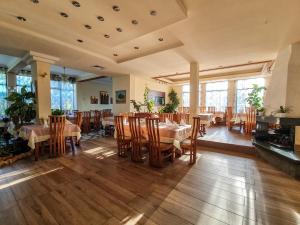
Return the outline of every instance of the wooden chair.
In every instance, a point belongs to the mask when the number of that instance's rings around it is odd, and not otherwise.
[[[173,115],[175,114],[171,113],[159,113],[159,118],[160,122],[166,122],[166,119],[170,120],[168,121],[173,121]]]
[[[167,158],[168,158],[173,162],[175,155],[175,149],[173,145],[173,144],[160,143],[159,124],[159,118],[146,118],[146,124],[148,133],[149,143],[149,162],[151,166],[160,167],[164,166],[163,165],[163,160]]]
[[[114,118],[115,126],[117,137],[118,155],[118,156],[122,157],[126,157],[128,152],[131,148],[131,138],[127,136],[125,136],[124,127],[124,120],[123,116],[115,116]]]
[[[243,121],[236,121],[232,120],[234,119],[233,111],[232,107],[226,107],[226,125],[229,131],[232,130],[233,127],[239,127],[239,128],[240,133],[243,127],[244,123]]]
[[[173,121],[177,123],[177,124],[181,124],[180,123],[182,119],[186,124],[189,124],[189,114],[187,113],[177,113],[173,115]]]
[[[90,122],[91,124],[91,112],[89,111],[84,111],[83,114],[83,132],[85,133],[89,133],[91,129]]]
[[[94,122],[93,125],[94,131],[99,131],[101,127],[101,120],[102,114],[101,116],[101,111],[96,110],[94,113],[93,120],[94,118]]]
[[[83,113],[78,111],[77,113],[76,111],[75,118],[75,123],[80,129],[82,128],[83,118]],[[79,139],[78,141],[76,136],[76,142],[75,140],[76,145],[80,146],[78,145],[80,145],[80,141]]]
[[[254,107],[246,107],[245,110],[246,114],[245,129],[245,133],[247,134],[251,134],[252,130],[255,129],[256,123],[256,111]]]
[[[50,157],[52,157],[57,155],[60,156],[65,154],[65,142],[64,131],[66,120],[66,116],[64,115],[62,116],[49,116],[49,120],[50,124],[49,123],[50,135],[50,141],[49,139],[50,147],[50,153],[49,151]]]
[[[141,118],[139,117],[129,116],[131,117],[128,117],[129,124],[131,135],[132,147],[131,156],[131,160],[135,162],[141,162],[143,161],[142,156],[142,151],[143,147],[148,149],[149,142],[144,138],[142,137],[141,124],[140,122]]]
[[[190,164],[194,164],[196,161],[196,155],[197,139],[200,135],[201,130],[200,129],[200,125],[201,125],[200,121],[200,117],[193,117],[193,121],[192,130],[191,136],[187,139],[186,139],[181,143],[181,147],[183,151],[183,153],[184,155],[186,151],[189,150],[190,160]]]
[[[206,111],[206,106],[201,106],[199,111],[201,112],[199,113],[205,113]]]
[[[214,115],[216,111],[216,107],[212,106],[209,106],[207,109],[208,114],[209,113],[213,113]]]

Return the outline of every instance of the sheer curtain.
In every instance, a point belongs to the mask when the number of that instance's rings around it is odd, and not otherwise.
[[[51,80],[51,108],[54,109],[71,110],[76,109],[76,85],[73,83],[66,81]]]

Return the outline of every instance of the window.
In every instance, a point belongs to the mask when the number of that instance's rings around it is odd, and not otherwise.
[[[182,86],[182,106],[185,107],[190,107],[190,85],[187,84]],[[199,91],[198,95],[199,99],[199,107],[201,104],[201,86],[199,83]]]
[[[5,116],[5,110],[7,106],[7,102],[4,98],[7,96],[7,87],[6,74],[4,72],[0,71],[0,116]]]
[[[228,85],[228,81],[224,81],[220,82],[216,82],[208,83],[206,85],[206,105],[207,107],[211,106],[216,107],[216,111],[219,111],[224,112],[227,105]]]
[[[26,90],[28,91],[32,91],[32,77],[30,76],[18,75],[16,76],[16,80],[17,92],[19,93],[21,92],[21,88],[24,86],[26,86]]]
[[[238,80],[236,86],[236,112],[240,113],[241,112],[245,112],[245,107],[249,106],[245,99],[248,97],[248,92],[249,94],[252,90],[252,86],[253,84],[257,84],[259,86],[265,86],[265,79],[263,78],[254,78],[250,79]],[[263,92],[262,95],[263,97]]]
[[[76,92],[75,88],[76,88],[75,84],[68,82],[51,80],[51,108],[53,109],[72,110],[76,108],[76,101],[75,96]]]

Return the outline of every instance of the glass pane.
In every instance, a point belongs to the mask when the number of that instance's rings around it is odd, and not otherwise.
[[[189,92],[185,92],[183,93],[182,94],[182,101],[183,107],[189,107],[190,105],[190,100],[189,102],[190,97],[190,93]]]
[[[61,95],[60,90],[56,89],[51,89],[51,109],[61,109]]]
[[[65,110],[70,110],[74,109],[73,105],[74,101],[74,94],[73,90],[69,91],[70,90],[62,90],[62,109]]]
[[[4,99],[7,95],[6,78],[6,75],[2,73],[0,73],[0,116],[5,116],[5,110],[7,107],[7,101]]]
[[[190,92],[190,85],[183,85],[182,88],[182,92]]]
[[[51,80],[51,88],[59,88],[59,81],[57,81]]]
[[[255,78],[251,79],[239,80],[237,82],[237,89],[245,89],[252,88],[253,84],[256,84],[260,86],[265,86],[265,79],[263,78]]]
[[[206,106],[212,106],[216,107],[216,111],[219,111],[224,112],[227,105],[227,90],[223,91],[207,91],[206,94]]]

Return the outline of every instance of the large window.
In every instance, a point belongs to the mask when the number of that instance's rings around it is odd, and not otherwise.
[[[219,111],[224,112],[227,105],[228,85],[228,81],[224,81],[220,82],[216,82],[208,83],[206,85],[206,105],[207,107],[212,106],[216,107],[216,111]]]
[[[190,107],[190,85],[187,84],[182,86],[182,103],[183,107]],[[201,86],[199,83],[199,91],[198,95],[199,99],[199,107],[201,104]]]
[[[5,110],[7,106],[7,101],[4,99],[7,95],[7,87],[6,74],[4,72],[0,71],[0,116],[5,116]]]
[[[51,108],[53,109],[72,110],[76,108],[76,95],[75,97],[76,92],[75,88],[76,88],[75,84],[68,82],[51,80]]]
[[[259,86],[265,86],[265,79],[263,78],[254,78],[250,79],[238,80],[236,86],[236,112],[240,113],[241,112],[245,112],[245,107],[249,106],[245,99],[249,96],[248,95],[252,90],[253,84],[257,84]],[[262,94],[263,96],[263,93]]]
[[[30,76],[21,75],[17,75],[16,77],[16,81],[17,91],[19,93],[21,92],[21,88],[24,86],[26,86],[26,90],[28,91],[32,91],[32,77]]]

